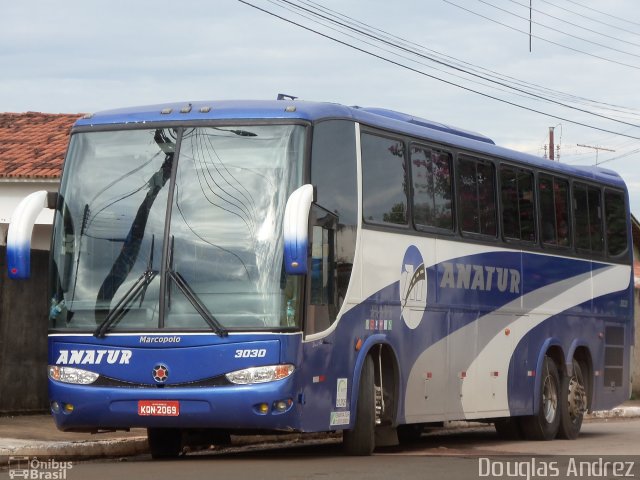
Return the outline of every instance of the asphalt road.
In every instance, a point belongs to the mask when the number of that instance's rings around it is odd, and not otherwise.
[[[628,474],[640,479],[640,418],[587,422],[579,439],[575,441],[528,442],[499,440],[492,427],[467,428],[454,431],[431,432],[409,447],[382,449],[370,457],[343,457],[337,440],[306,442],[284,446],[234,448],[222,451],[208,451],[192,453],[173,461],[153,461],[148,455],[121,459],[75,463],[63,473],[68,480],[137,479],[141,480],[184,479],[263,479],[267,480],[308,479],[331,480],[335,479],[368,480],[430,479],[463,480],[495,477],[532,479],[540,478],[628,478]],[[56,472],[55,466],[43,465],[41,471]],[[0,478],[8,478],[8,470],[0,471]],[[42,475],[38,478],[64,478]]]

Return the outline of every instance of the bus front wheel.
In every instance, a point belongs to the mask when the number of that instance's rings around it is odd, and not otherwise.
[[[361,374],[354,425],[352,429],[343,431],[343,450],[345,454],[355,456],[362,456],[371,455],[375,446],[375,392],[374,365],[372,357],[369,354],[365,359]]]
[[[522,417],[521,424],[522,430],[525,438],[531,440],[551,440],[555,438],[558,432],[561,416],[560,405],[561,401],[560,386],[560,380],[557,368],[555,363],[549,356],[545,356],[541,373],[542,381],[539,395],[536,400],[538,403],[538,413],[530,416]]]

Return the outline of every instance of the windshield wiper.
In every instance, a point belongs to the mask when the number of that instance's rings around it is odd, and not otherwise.
[[[232,133],[239,136],[248,137],[254,137],[259,136],[255,133],[250,131],[238,129],[228,129],[216,127],[211,127],[211,129]]]
[[[168,275],[175,283],[178,288],[185,296],[196,310],[216,334],[222,337],[226,337],[229,333],[216,318],[212,314],[182,276],[181,274],[172,270],[168,270]]]
[[[129,310],[129,306],[140,296],[143,298],[148,286],[158,274],[158,271],[146,270],[125,293],[116,305],[109,311],[104,319],[98,326],[94,332],[94,336],[99,338],[104,337],[107,332],[110,328],[124,317]]]

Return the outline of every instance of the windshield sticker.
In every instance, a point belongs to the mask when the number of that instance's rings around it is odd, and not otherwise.
[[[55,361],[57,365],[98,365],[104,362],[108,364],[128,364],[132,356],[132,350],[60,350],[59,358]]]
[[[334,411],[330,413],[330,426],[345,425],[350,425],[350,411]]]
[[[337,381],[336,405],[336,408],[345,408],[347,405],[347,401],[348,379],[346,378],[338,378]]]

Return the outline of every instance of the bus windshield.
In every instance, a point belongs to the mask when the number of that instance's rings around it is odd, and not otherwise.
[[[189,330],[211,330],[221,335],[230,330],[299,328],[300,278],[287,276],[283,269],[283,244],[282,221],[288,195],[302,184],[305,127],[297,125],[237,125],[182,128],[133,129],[75,133],[72,137],[58,200],[52,245],[50,328],[92,331],[99,337],[110,331]]]

